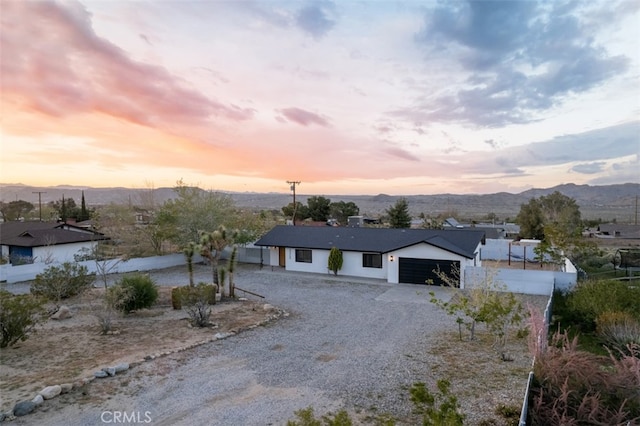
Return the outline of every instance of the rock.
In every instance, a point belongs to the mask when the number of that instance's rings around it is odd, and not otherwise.
[[[215,299],[217,303],[218,302],[221,301],[221,293],[216,293]]]
[[[42,397],[43,396],[39,394],[35,396],[31,402],[32,402],[37,406],[41,405],[44,401],[44,398]]]
[[[60,385],[61,389],[61,393],[64,394],[70,392],[73,388],[73,384],[69,383],[65,383]]]
[[[228,333],[216,333],[214,336],[214,338],[218,340],[223,339],[230,336],[232,334]]]
[[[242,297],[238,298],[238,301],[247,301],[249,300],[245,297]]]
[[[62,320],[67,319],[73,317],[73,315],[71,311],[68,307],[63,305],[58,310],[58,311],[51,316],[51,319],[56,320]]]
[[[116,372],[116,371],[115,367],[106,367],[101,370],[105,372],[110,376],[115,376]]]
[[[263,306],[263,310],[268,311],[268,310],[272,310],[273,308],[273,306],[269,304],[264,304]]]
[[[52,385],[54,386],[48,386],[41,390],[39,393],[45,400],[51,399],[59,395],[60,395],[61,391],[62,391],[61,386],[57,385]]]
[[[108,377],[108,373],[104,371],[101,370],[99,371],[94,372],[94,377],[99,378],[103,378]]]
[[[116,373],[120,373],[128,370],[130,367],[128,363],[121,363],[115,366],[115,371]]]
[[[35,402],[29,401],[23,401],[16,403],[13,409],[13,415],[17,417],[19,417],[27,415],[31,413],[35,410],[36,406]]]

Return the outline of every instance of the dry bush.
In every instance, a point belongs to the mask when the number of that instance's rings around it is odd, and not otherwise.
[[[640,420],[640,360],[636,357],[640,353],[636,348],[631,356],[623,354],[620,359],[613,356],[608,358],[577,350],[577,337],[571,339],[565,334],[557,332],[552,338],[548,350],[536,358],[534,369],[536,384],[532,391],[532,408],[531,412],[532,424],[539,425],[557,424],[570,425],[579,424],[612,425],[632,423]]]
[[[604,312],[598,316],[596,321],[597,325],[596,331],[598,335],[606,345],[614,349],[623,350],[630,344],[640,345],[640,321],[636,320],[632,315],[626,312]]]

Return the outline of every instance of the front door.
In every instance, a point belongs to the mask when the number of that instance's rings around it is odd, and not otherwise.
[[[285,247],[279,247],[279,266],[284,267],[285,267],[285,257],[286,259],[285,251]]]

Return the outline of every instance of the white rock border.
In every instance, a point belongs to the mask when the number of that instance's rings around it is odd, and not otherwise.
[[[94,372],[92,376],[79,379],[73,383],[65,383],[47,386],[37,393],[32,400],[26,400],[20,401],[14,404],[14,408],[7,412],[0,412],[0,423],[10,421],[29,414],[33,412],[47,400],[52,399],[62,394],[68,393],[75,389],[81,388],[92,382],[97,378],[102,378],[113,377],[145,362],[151,361],[162,357],[181,352],[212,342],[234,336],[241,332],[263,326],[282,317],[288,317],[289,313],[281,309],[268,304],[264,304],[262,309],[266,310],[275,309],[275,313],[269,316],[264,320],[258,323],[240,329],[222,333],[218,332],[211,338],[169,351],[148,355],[141,359],[128,363],[123,362],[113,366],[108,366]],[[33,408],[29,411],[21,416],[15,416],[14,411],[19,404],[26,405]]]

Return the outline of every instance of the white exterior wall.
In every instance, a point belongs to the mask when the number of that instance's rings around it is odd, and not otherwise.
[[[343,264],[342,268],[338,273],[338,275],[353,276],[378,279],[387,279],[388,261],[387,263],[388,256],[382,253],[382,268],[377,268],[363,267],[363,252],[345,252],[343,254]]]
[[[321,273],[328,273],[328,262],[329,250],[312,250],[312,263],[296,262],[296,258],[295,255],[296,249],[292,248],[285,248],[285,260],[286,270],[302,272]]]
[[[386,255],[386,260],[388,263],[388,270],[387,281],[390,283],[399,283],[399,258],[403,257],[410,258],[456,261],[460,262],[461,287],[464,287],[464,271],[467,266],[480,266],[479,253],[479,245],[477,250],[476,259],[470,259],[424,243],[405,248],[391,252]],[[390,261],[392,255],[394,260]]]
[[[87,241],[89,242],[82,242],[65,244],[61,244],[39,247],[34,247],[32,254],[34,263],[47,263],[56,262],[60,263],[69,262],[74,262],[74,255],[84,248],[88,250],[93,250],[94,246],[97,245],[97,242]]]

